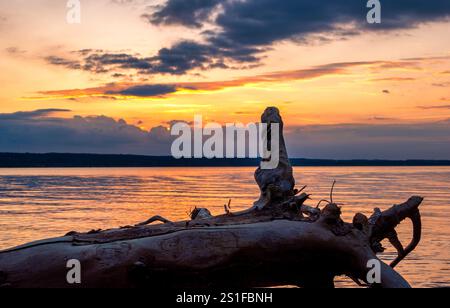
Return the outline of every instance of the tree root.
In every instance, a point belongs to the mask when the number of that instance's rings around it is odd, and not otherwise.
[[[329,200],[324,208],[307,206],[310,195],[303,192],[306,188],[296,189],[291,166],[288,159],[281,128],[280,162],[279,167],[273,170],[256,170],[255,178],[261,190],[260,198],[249,210],[231,213],[231,200],[224,207],[226,214],[214,217],[208,209],[196,208],[189,213],[190,220],[173,222],[157,215],[133,227],[85,233],[70,232],[64,237],[36,242],[0,252],[0,287],[53,287],[62,288],[75,286],[66,283],[67,261],[72,258],[80,261],[82,268],[82,287],[141,287],[154,288],[169,287],[173,288],[212,287],[268,287],[284,285],[296,285],[306,287],[334,287],[333,279],[339,275],[346,275],[359,284],[368,283],[368,262],[375,260],[381,263],[381,288],[408,288],[410,284],[393,269],[416,248],[421,238],[421,220],[419,207],[424,198],[414,196],[406,202],[384,211],[376,209],[370,218],[360,213],[355,216],[352,223],[346,223],[341,218],[341,208],[334,201],[333,195],[336,182],[332,185]],[[395,229],[405,218],[413,222],[413,239],[407,247],[403,248]],[[380,261],[375,254],[384,251],[381,242],[387,238],[398,252],[398,256],[389,266]],[[262,117],[264,123],[282,123],[278,110],[270,107]],[[150,225],[156,221],[163,224]]]

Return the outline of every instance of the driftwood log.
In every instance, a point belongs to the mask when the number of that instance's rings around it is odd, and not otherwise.
[[[187,221],[175,222],[156,216],[138,225],[103,231],[98,230],[87,233],[72,232],[63,237],[35,242],[0,252],[0,287],[6,288],[43,287],[47,288],[94,287],[166,287],[175,288],[208,287],[264,287],[290,285],[305,287],[334,287],[334,277],[345,274],[359,284],[367,284],[368,264],[369,260],[379,260],[376,254],[384,251],[381,242],[386,239],[398,250],[398,257],[390,266],[381,262],[381,283],[376,286],[391,288],[406,288],[410,286],[406,280],[394,270],[395,266],[414,250],[421,238],[421,221],[419,207],[423,200],[421,197],[414,197],[383,212],[377,208],[370,218],[358,213],[352,223],[345,223],[341,218],[341,208],[333,202],[333,192],[322,209],[305,205],[310,196],[301,190],[294,190],[295,183],[283,139],[280,151],[280,167],[275,170],[257,170],[255,177],[261,190],[261,197],[251,209],[233,214],[229,204],[224,206],[226,214],[214,217],[207,209],[195,209]],[[414,231],[412,242],[405,249],[398,238],[395,228],[405,219],[411,219]],[[81,284],[68,284],[67,279],[67,261],[77,259],[81,265]],[[262,120],[267,123],[282,122],[277,109],[271,108],[265,112]],[[148,225],[155,222],[162,222],[156,225]]]

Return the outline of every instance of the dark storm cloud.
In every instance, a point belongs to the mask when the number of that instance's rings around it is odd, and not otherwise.
[[[154,97],[163,96],[167,94],[174,93],[177,91],[177,87],[173,85],[140,85],[131,87],[118,91],[110,91],[105,94],[118,94],[126,96],[145,97]]]
[[[213,26],[202,32],[202,42],[182,40],[169,47],[160,49],[156,55],[149,57],[121,53],[115,54],[104,51],[87,49],[79,51],[80,60],[70,60],[55,56],[48,57],[47,62],[73,69],[81,69],[97,73],[106,73],[114,69],[135,70],[142,74],[167,74],[180,75],[196,69],[205,70],[215,68],[245,68],[257,65],[261,59],[261,53],[270,49],[275,43],[288,40],[304,44],[319,41],[325,42],[371,32],[410,29],[424,23],[445,20],[450,17],[450,1],[446,0],[425,1],[421,0],[410,0],[382,1],[382,24],[367,24],[366,18],[367,12],[366,1],[342,0],[247,0],[243,1],[231,0],[168,0],[164,4],[153,7],[153,13],[143,15],[150,23],[160,25],[171,25],[176,24],[189,27],[200,28],[207,24]],[[123,4],[136,4],[134,0],[116,1]]]
[[[382,1],[382,24],[369,25],[366,20],[367,10],[365,1],[343,0],[321,0],[317,1],[303,0],[280,0],[212,1],[195,1],[169,0],[163,5],[158,7],[153,13],[144,16],[153,24],[176,24],[192,27],[201,27],[205,22],[214,24],[216,30],[203,32],[206,43],[198,44],[194,47],[204,49],[203,56],[218,62],[225,62],[231,60],[242,62],[256,62],[260,59],[258,54],[277,42],[285,40],[290,40],[302,43],[308,43],[309,39],[327,41],[356,35],[370,31],[381,31],[406,29],[415,27],[422,23],[443,20],[450,16],[450,1],[446,0],[427,1],[415,0]],[[182,42],[172,47],[161,50],[162,54],[176,54],[180,56],[178,61],[166,72],[178,74],[201,66],[189,56],[193,46],[188,46]],[[215,19],[211,21],[211,17],[220,4],[220,12]],[[163,68],[165,63],[165,58],[160,58]]]
[[[170,48],[164,48],[160,50],[155,58],[156,62],[156,66],[154,70],[162,73],[179,74],[183,74],[188,71],[197,68],[205,67],[209,63],[211,62],[218,50],[210,46],[190,41],[184,41],[174,45]]]
[[[157,6],[155,12],[151,14],[145,14],[142,16],[150,22],[157,25],[166,24],[164,25],[178,24],[190,27],[201,27],[203,22],[207,20],[215,7],[223,1],[219,0],[170,0],[164,5]]]
[[[366,22],[366,16],[369,9],[366,6],[367,1],[342,0],[319,0],[315,1],[305,0],[248,0],[244,1],[218,0],[199,0],[195,1],[169,0],[163,5],[158,7],[148,18],[150,22],[158,24],[176,24],[200,27],[210,16],[217,6],[221,4],[221,12],[213,22],[221,29],[215,33],[218,39],[240,44],[253,45],[268,45],[276,41],[287,39],[294,39],[311,34],[331,31],[345,35],[353,35],[361,31],[374,30],[387,30],[411,28],[425,22],[441,20],[450,16],[450,2],[446,0],[436,0],[432,1],[414,0],[381,1],[382,5],[382,24],[370,25]],[[341,26],[353,24],[351,28]]]
[[[192,41],[182,41],[169,48],[162,48],[154,59],[154,66],[152,71],[156,73],[183,74],[191,70],[196,69],[225,68],[230,67],[224,62],[231,62],[237,64],[257,62],[258,58],[254,56],[259,50],[247,47],[239,46],[214,45],[205,43],[199,43]]]
[[[367,11],[366,1],[340,0],[321,0],[317,1],[303,0],[248,0],[246,1],[227,1],[224,5],[224,11],[217,17],[216,24],[222,29],[216,34],[217,38],[235,43],[260,46],[269,45],[277,41],[288,39],[301,39],[309,35],[330,32],[345,36],[357,34],[358,32],[369,31],[404,29],[411,28],[425,22],[440,20],[450,16],[450,2],[446,0],[427,1],[419,0],[408,0],[382,1],[382,24],[369,25],[366,20]]]

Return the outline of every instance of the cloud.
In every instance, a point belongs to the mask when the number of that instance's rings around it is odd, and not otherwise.
[[[287,127],[286,139],[291,157],[321,158],[330,159],[450,159],[450,120],[445,121],[424,123],[404,124],[353,124],[319,125],[292,127]]]
[[[99,72],[97,73],[106,72],[110,71],[104,67],[119,67],[125,69],[130,69],[147,70],[151,69],[151,59],[147,58],[139,58],[141,57],[122,53],[118,54],[105,53],[103,54],[93,53],[95,54],[88,54],[84,60],[83,69],[88,71]]]
[[[72,111],[71,110],[65,109],[38,109],[40,110],[30,111],[21,111],[13,113],[6,113],[0,114],[0,120],[23,120],[41,118],[47,117],[55,113],[68,112]]]
[[[46,58],[48,63],[72,69],[84,70],[95,73],[106,73],[119,70],[134,70],[141,74],[161,74],[182,75],[195,70],[207,70],[216,68],[243,69],[260,65],[265,52],[271,49],[275,43],[288,41],[304,44],[318,40],[324,42],[359,35],[363,33],[409,29],[424,23],[446,20],[450,18],[450,2],[446,0],[425,1],[421,0],[404,0],[388,1],[383,3],[382,24],[369,25],[365,18],[368,10],[363,2],[344,0],[323,0],[319,1],[301,0],[247,0],[243,1],[229,0],[167,0],[162,4],[150,7],[152,11],[142,16],[150,23],[161,26],[180,25],[203,30],[198,41],[182,39],[150,56],[142,56],[138,54],[116,53],[102,50],[84,49],[77,52],[78,59],[74,59],[53,55]],[[117,0],[112,3],[132,5],[148,6],[146,1]],[[387,68],[397,63],[385,63]]]
[[[375,116],[370,118],[367,120],[380,121],[393,121],[398,119],[391,117],[389,117],[379,116]]]
[[[192,0],[188,1],[182,0],[170,0],[165,3],[165,5],[159,5],[155,7],[155,11],[151,14],[144,14],[143,17],[153,24],[160,25],[181,25],[189,27],[200,28],[209,17],[214,8],[224,1],[218,0]]]
[[[131,87],[118,91],[110,91],[105,94],[113,95],[117,94],[125,96],[144,97],[160,97],[171,93],[175,93],[177,90],[176,86],[172,85],[139,85]]]
[[[162,74],[181,75],[196,69],[203,70],[218,68],[242,68],[249,63],[255,63],[260,60],[253,55],[260,51],[253,48],[233,46],[234,47],[219,47],[207,44],[190,41],[182,41],[175,44],[170,48],[163,48],[158,51],[157,55],[150,57],[145,57],[123,53],[113,53],[88,49],[79,51],[75,54],[82,57],[79,59],[69,59],[65,57],[56,56],[52,55],[45,58],[46,62],[52,65],[60,66],[71,69],[88,71],[94,73],[100,73],[117,72],[117,70],[134,70],[141,74]]]
[[[32,112],[24,112],[1,115],[0,126],[0,152],[29,152],[42,153],[51,152],[68,153],[132,154],[155,155],[169,155],[173,139],[168,129],[175,121],[170,121],[162,126],[152,127],[149,132],[121,120],[117,120],[104,116],[61,118],[52,116],[52,109],[45,109],[48,111],[39,110]],[[438,122],[405,124],[355,124],[313,125],[286,127],[286,137],[291,157],[327,158],[338,159],[450,159],[450,120]]]
[[[423,23],[446,20],[450,17],[450,2],[446,0],[425,1],[419,0],[400,0],[383,2],[383,17],[381,24],[371,25],[366,22],[366,15],[368,10],[363,2],[344,0],[324,0],[320,1],[300,0],[248,0],[244,1],[224,0],[197,0],[193,1],[169,0],[162,5],[156,7],[152,13],[143,15],[150,23],[158,25],[170,25],[174,24],[197,28],[201,28],[207,24],[211,24],[213,30],[203,31],[204,43],[196,43],[198,48],[209,49],[208,57],[218,61],[237,60],[237,53],[243,62],[248,61],[254,63],[261,59],[259,54],[278,42],[288,40],[300,43],[307,43],[311,40],[329,41],[370,32],[398,30],[414,28]],[[176,53],[181,56],[180,60],[188,58],[189,49],[179,48],[186,42],[182,41],[171,48],[164,49],[164,53]],[[198,68],[195,64],[192,68]],[[181,71],[175,68],[175,72]]]
[[[301,0],[247,0],[243,1],[229,0],[167,0],[162,4],[153,6],[151,13],[142,15],[149,23],[160,26],[177,25],[201,29],[198,41],[181,39],[170,46],[162,48],[154,54],[147,57],[120,53],[112,53],[88,49],[84,50],[83,58],[78,61],[56,57],[58,61],[48,61],[54,64],[81,69],[97,73],[104,73],[119,69],[132,69],[141,74],[164,74],[181,75],[196,70],[207,70],[216,68],[229,69],[243,69],[260,65],[266,51],[270,50],[276,43],[288,41],[304,44],[318,40],[324,42],[350,37],[370,32],[382,32],[414,28],[421,24],[435,21],[448,20],[450,16],[450,3],[446,0],[425,1],[419,0],[400,0],[383,3],[383,18],[381,24],[371,25],[366,22],[367,7],[364,2],[344,0],[323,0],[319,1]],[[136,1],[124,1],[126,5]],[[386,63],[386,69],[391,64]]]
[[[334,32],[338,35],[353,35],[360,32],[371,31],[405,29],[415,27],[420,24],[426,22],[441,20],[450,16],[450,3],[445,0],[438,0],[430,2],[424,2],[420,0],[408,0],[384,1],[382,23],[377,25],[371,25],[366,22],[367,9],[364,2],[359,2],[344,0],[315,1],[303,0],[287,0],[283,1],[271,0],[249,0],[245,1],[227,1],[224,5],[224,11],[217,18],[216,24],[221,28],[216,37],[223,40],[253,45],[266,45],[281,40],[302,38],[311,34],[327,32]]]
[[[108,84],[101,87],[82,89],[76,89],[53,91],[46,91],[39,93],[45,97],[50,98],[96,96],[113,95],[117,97],[124,96],[150,97],[173,94],[180,90],[199,91],[216,91],[229,88],[244,86],[250,84],[263,84],[299,80],[307,80],[340,74],[349,74],[352,68],[363,67],[367,67],[371,69],[378,69],[387,65],[397,68],[407,66],[411,64],[406,61],[390,62],[392,61],[361,61],[359,62],[353,62],[331,63],[303,69],[275,72],[251,76],[243,77],[231,80],[208,82],[182,82],[175,84],[141,84],[119,83]],[[384,93],[390,93],[386,89]],[[42,97],[37,98],[42,100]]]
[[[46,62],[52,65],[65,67],[65,68],[77,70],[83,70],[95,73],[105,73],[118,68],[124,69],[151,70],[151,59],[123,53],[105,53],[101,50],[84,49],[76,52],[76,54],[81,55],[82,59],[69,59],[58,56],[49,56],[45,58]]]
[[[390,77],[386,78],[381,78],[373,79],[370,81],[377,82],[400,82],[415,81],[416,79],[417,78],[401,77]]]
[[[433,105],[429,106],[418,106],[416,107],[424,110],[443,109],[450,109],[450,105]]]
[[[203,70],[215,68],[233,68],[234,65],[238,65],[234,68],[243,68],[242,64],[256,63],[260,60],[254,55],[262,51],[255,48],[235,45],[233,46],[222,46],[205,43],[198,43],[194,41],[182,41],[177,43],[170,48],[162,48],[154,59],[155,66],[152,72],[175,74],[182,74],[195,69],[199,69]]]
[[[68,119],[45,116],[51,114],[50,108],[47,112],[40,110],[32,112],[21,112],[10,114],[1,114],[0,119],[0,152],[33,152],[38,153],[55,152],[115,154],[139,154],[168,155],[172,138],[166,127],[155,127],[148,132],[127,123],[123,120],[115,120],[106,116],[75,117]]]
[[[74,60],[69,60],[61,57],[55,56],[49,56],[44,59],[48,62],[48,63],[57,66],[62,66],[66,68],[76,70],[81,69],[81,65],[78,61]]]

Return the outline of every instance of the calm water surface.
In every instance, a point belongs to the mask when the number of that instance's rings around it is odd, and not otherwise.
[[[250,207],[252,203],[258,196],[258,189],[253,179],[254,168],[127,168],[107,169],[0,169],[0,250],[30,241],[63,235],[69,231],[87,231],[100,228],[105,229],[137,223],[157,214],[173,220],[185,220],[193,207],[207,207],[215,214],[223,214],[223,205],[231,198],[233,211]],[[450,287],[450,167],[309,167],[295,169],[298,186],[308,185],[307,192],[314,194],[312,204],[323,198],[328,198],[333,179],[338,181],[335,191],[335,201],[344,204],[344,218],[349,222],[357,211],[370,215],[374,207],[385,209],[396,203],[401,203],[414,194],[427,197],[422,209],[424,229],[423,241],[416,251],[396,269],[416,287]],[[405,245],[409,242],[411,231],[409,224],[404,224],[399,231]],[[383,260],[392,260],[395,254],[392,248],[386,244],[389,249],[383,256]],[[337,286],[354,286],[348,280],[339,278]]]

